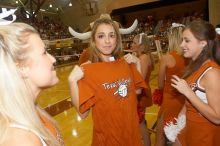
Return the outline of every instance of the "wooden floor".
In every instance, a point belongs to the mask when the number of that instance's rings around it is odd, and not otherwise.
[[[48,111],[55,119],[58,123],[60,127],[64,140],[66,146],[90,146],[92,137],[92,124],[93,126],[91,115],[91,113],[88,118],[82,120],[77,114],[70,101],[70,97],[68,83],[67,79],[69,74],[73,68],[74,64],[64,66],[56,68],[58,77],[59,77],[60,81],[56,86],[46,90],[41,93],[40,96],[37,101],[40,106]],[[153,107],[147,108],[145,117],[147,120],[148,124],[148,128],[152,129],[152,127],[154,127],[156,121],[157,113],[159,109],[159,107],[155,105],[151,106]],[[152,74],[151,77],[150,81],[150,85],[153,91],[157,86],[157,83],[156,78],[157,80],[158,65],[156,65],[155,69]],[[151,133],[152,146],[154,145],[155,137],[155,132]]]

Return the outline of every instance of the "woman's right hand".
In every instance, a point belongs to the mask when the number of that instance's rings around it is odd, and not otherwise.
[[[178,90],[181,94],[185,95],[185,97],[189,99],[189,98],[193,97],[194,93],[195,94],[192,90],[191,88],[186,81],[187,80],[182,79],[179,77],[175,75],[172,75],[171,84],[171,86]]]
[[[68,78],[69,83],[72,83],[73,81],[77,81],[83,78],[84,74],[82,67],[81,67],[77,65],[75,65],[75,66],[71,72]]]

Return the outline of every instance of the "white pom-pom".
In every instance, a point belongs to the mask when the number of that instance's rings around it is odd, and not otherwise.
[[[166,124],[164,128],[164,130],[165,134],[169,141],[174,142],[175,142],[177,136],[180,132],[185,126],[186,122],[186,116],[182,114],[183,115],[179,115],[178,118],[179,119],[174,118],[176,121],[175,125],[172,121]]]
[[[178,125],[177,125],[172,122],[168,123],[164,128],[164,130],[165,134],[169,141],[174,142],[175,142],[175,140],[179,132],[179,130]]]

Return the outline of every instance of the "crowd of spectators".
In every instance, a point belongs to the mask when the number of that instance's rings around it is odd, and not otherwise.
[[[205,19],[203,14],[195,12],[196,13],[186,16],[180,17],[168,16],[165,18],[161,20],[157,20],[152,16],[148,16],[139,21],[138,27],[136,28],[134,32],[128,35],[124,35],[122,36],[123,40],[124,49],[130,49],[130,45],[134,36],[138,34],[143,33],[147,34],[149,36],[153,36],[151,39],[151,46],[153,50],[151,51],[156,51],[155,39],[160,40],[160,44],[161,46],[162,52],[166,52],[167,48],[168,41],[167,36],[168,29],[172,24],[173,23],[187,24],[191,21],[197,19]],[[69,32],[68,30],[68,26],[62,23],[62,21],[50,19],[49,17],[45,17],[41,20],[35,19],[33,20],[18,16],[18,17],[17,21],[21,21],[29,24],[36,28],[40,34],[44,41],[45,40],[52,40],[70,38],[72,37]],[[58,49],[54,49],[57,51],[50,52],[55,56],[72,55],[77,53],[62,53],[66,48],[59,50],[60,48]],[[84,49],[82,48],[78,49],[72,49],[79,53]]]
[[[129,49],[131,41],[134,36],[138,34],[143,33],[147,34],[149,36],[154,36],[154,39],[152,39],[152,48],[156,48],[154,41],[155,39],[160,40],[161,44],[161,48],[163,52],[166,52],[168,41],[167,35],[168,29],[169,28],[171,27],[172,23],[177,23],[185,25],[192,21],[196,19],[201,19],[205,20],[204,14],[202,13],[195,12],[193,14],[180,17],[174,16],[175,15],[169,16],[161,20],[157,20],[152,16],[148,16],[145,18],[141,20],[138,20],[139,22],[138,26],[134,32],[132,34],[126,35],[123,36],[124,44],[125,48],[128,49]]]
[[[43,20],[35,19],[34,20],[25,18],[20,16],[19,18],[19,15],[17,21],[19,21],[27,23],[34,27],[36,29],[37,29],[40,34],[42,39],[47,40],[52,40],[59,39],[70,38],[71,36],[68,31],[68,26],[62,23],[62,21],[50,19],[49,17],[44,17]]]

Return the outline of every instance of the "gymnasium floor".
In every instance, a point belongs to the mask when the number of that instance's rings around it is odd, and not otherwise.
[[[70,97],[68,83],[67,79],[69,74],[73,68],[76,63],[56,68],[57,74],[60,80],[60,81],[56,86],[49,89],[43,91],[40,95],[37,102],[41,107],[46,109],[55,119],[58,123],[60,127],[63,138],[66,146],[90,146],[92,137],[92,120],[91,113],[88,118],[84,119],[79,119],[81,118],[77,115],[75,110],[72,106],[70,101]],[[145,117],[147,119],[148,123],[148,128],[152,129],[153,128],[156,121],[157,113],[159,109],[159,107],[155,105],[151,106],[153,107],[147,108],[147,109]],[[151,75],[150,84],[150,85],[153,91],[157,86],[157,78],[158,66],[156,63],[156,66],[154,70]],[[155,133],[151,131],[151,136],[152,146],[154,145],[155,137]]]

